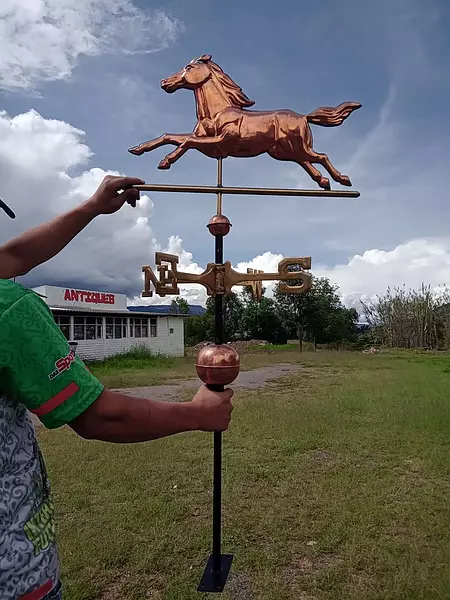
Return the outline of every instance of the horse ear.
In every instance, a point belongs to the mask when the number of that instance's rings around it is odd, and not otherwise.
[[[197,59],[197,61],[202,62],[207,62],[211,61],[212,57],[213,56],[209,54],[205,54],[201,56]]]

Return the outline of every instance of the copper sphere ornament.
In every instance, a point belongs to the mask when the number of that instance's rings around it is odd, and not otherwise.
[[[215,214],[210,220],[207,226],[210,232],[214,237],[219,235],[226,236],[229,232],[232,225],[227,217],[223,215]]]
[[[196,365],[197,374],[202,381],[208,385],[227,385],[233,382],[238,376],[240,369],[240,358],[238,352],[228,344],[210,344],[202,348],[197,356]]]

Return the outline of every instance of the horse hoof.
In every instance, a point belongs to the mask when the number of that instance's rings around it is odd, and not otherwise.
[[[135,147],[129,148],[129,152],[134,155],[139,156],[143,154],[143,150],[140,149],[139,146],[137,146]]]
[[[351,187],[351,185],[352,185],[349,177],[344,175],[340,177],[342,178],[341,179],[340,182],[342,185]]]
[[[330,190],[331,189],[330,182],[328,178],[322,177],[319,182],[319,186],[324,189],[326,190]]]
[[[170,169],[171,164],[170,163],[168,159],[162,159],[158,166],[158,169]]]

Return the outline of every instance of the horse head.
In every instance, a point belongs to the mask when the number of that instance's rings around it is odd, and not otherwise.
[[[254,102],[245,95],[242,90],[228,75],[224,73],[220,66],[212,61],[212,56],[207,53],[193,60],[180,71],[161,81],[161,88],[168,93],[172,93],[180,89],[185,89],[194,90],[202,86],[209,80],[213,80],[217,87],[222,90],[223,95],[228,98],[231,106],[248,107],[253,106]]]
[[[212,55],[203,55],[198,58],[193,60],[180,71],[161,81],[161,88],[168,93],[172,93],[180,89],[186,89],[193,90],[204,84],[211,76],[211,71],[208,67],[208,62],[211,61]]]

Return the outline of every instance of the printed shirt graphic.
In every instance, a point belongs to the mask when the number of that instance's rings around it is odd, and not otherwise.
[[[82,361],[73,355],[66,339],[56,324],[48,307],[34,292],[10,281],[0,280],[0,600],[17,600],[37,590],[42,590],[42,596],[55,586],[60,576],[55,538],[54,511],[46,469],[35,436],[34,426],[29,411],[37,416],[47,428],[56,428],[68,423],[85,411],[103,391],[103,386],[86,368]],[[41,598],[39,592],[31,597]]]

